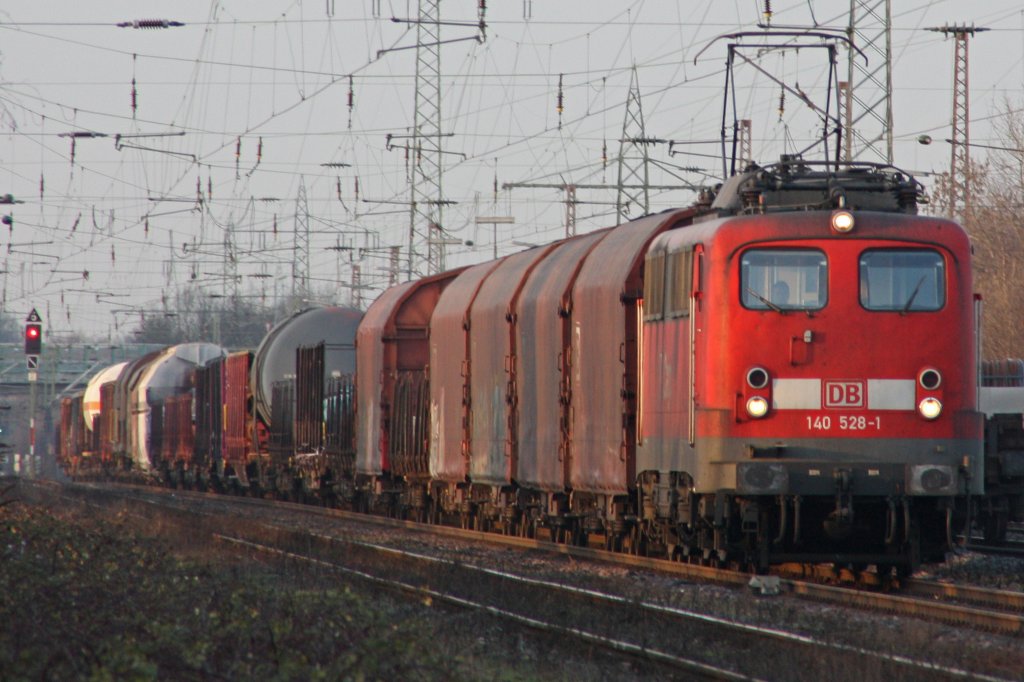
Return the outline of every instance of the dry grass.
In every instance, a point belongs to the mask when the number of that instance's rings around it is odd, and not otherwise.
[[[502,633],[475,625],[464,616],[363,591],[333,575],[283,563],[270,564],[196,551],[176,554],[168,540],[148,537],[133,529],[129,520],[86,513],[60,512],[16,503],[0,506],[0,624],[0,679],[103,680],[193,679],[352,680],[428,679],[538,679],[535,656],[517,656],[493,642],[503,639]],[[530,649],[533,645],[511,637],[508,646]],[[541,678],[562,679],[563,673],[548,671]]]

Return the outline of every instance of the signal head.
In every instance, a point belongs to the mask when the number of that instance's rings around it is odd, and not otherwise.
[[[26,355],[37,355],[41,354],[42,340],[42,327],[40,323],[31,322],[26,324],[25,328],[24,343],[24,347]]]

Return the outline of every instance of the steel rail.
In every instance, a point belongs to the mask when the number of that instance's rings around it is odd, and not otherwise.
[[[675,576],[740,587],[748,585],[752,576],[737,571],[689,564],[655,558],[630,555],[536,539],[396,519],[342,510],[252,498],[232,497],[185,491],[171,491],[173,495],[185,499],[191,496],[207,497],[236,504],[294,509],[364,523],[416,531],[464,540],[482,541],[490,544],[541,551],[616,565],[654,571]],[[820,584],[802,580],[780,579],[781,590],[799,596],[839,605],[878,610],[894,614],[924,618],[949,624],[964,625],[1002,634],[1017,635],[1024,633],[1024,615],[1003,610],[986,609],[936,601],[935,597],[951,598],[956,595],[940,594],[944,590],[971,594],[976,603],[1005,603],[1005,596],[999,591],[963,586],[927,588],[924,581],[918,581],[921,598],[865,590],[860,588]],[[149,492],[160,489],[138,487]],[[1012,598],[1024,600],[1024,594]]]
[[[251,549],[313,564],[385,588],[402,592],[502,618],[542,632],[554,633],[632,656],[658,663],[676,666],[686,672],[714,679],[745,681],[759,679],[736,673],[730,670],[609,637],[578,628],[572,628],[514,612],[432,588],[424,587],[398,580],[393,580],[350,568],[337,563],[281,549],[265,544],[221,534],[213,534],[216,539]]]

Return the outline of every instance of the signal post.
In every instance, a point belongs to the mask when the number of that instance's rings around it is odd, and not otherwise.
[[[37,311],[33,308],[26,319],[24,338],[24,348],[26,356],[26,365],[28,372],[28,379],[30,391],[29,408],[29,433],[30,437],[29,450],[29,468],[34,471],[37,469],[34,449],[36,432],[35,425],[36,403],[36,396],[39,362],[42,349],[42,321]]]

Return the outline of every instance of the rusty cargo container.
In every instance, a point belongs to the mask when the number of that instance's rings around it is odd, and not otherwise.
[[[248,459],[248,434],[252,433],[252,416],[248,407],[251,401],[251,393],[249,381],[252,353],[248,351],[238,351],[228,355],[224,362],[223,409],[224,418],[223,455],[225,470],[243,476]]]
[[[294,413],[295,379],[291,377],[273,383],[271,401],[273,408],[269,430],[268,446],[270,461],[280,467],[287,465],[294,452],[294,423],[293,419]]]
[[[294,431],[294,446],[296,455],[316,455],[322,453],[324,438],[324,392],[325,386],[324,367],[325,347],[323,343],[309,346],[301,346],[296,349],[296,361]]]
[[[79,393],[73,396],[62,398],[60,405],[60,421],[58,427],[57,451],[58,465],[73,476],[88,469],[90,464],[88,460],[93,459],[91,430],[86,428],[83,411],[83,393]]]
[[[98,417],[94,422],[94,427],[98,432],[98,443],[101,462],[105,465],[112,465],[115,460],[115,453],[117,449],[118,423],[118,411],[116,403],[116,392],[117,384],[114,380],[100,385],[100,411]]]
[[[325,433],[324,448],[329,460],[339,473],[351,474],[355,468],[356,418],[356,400],[355,381],[352,375],[331,376],[325,390]]]
[[[517,304],[517,354],[516,377],[519,415],[517,420],[518,462],[515,478],[523,488],[557,493],[565,491],[568,478],[567,440],[571,394],[569,381],[571,288],[582,265],[597,243],[609,233],[607,229],[563,242],[534,268],[524,285]]]
[[[195,433],[194,437],[196,466],[198,470],[208,474],[219,470],[222,458],[223,432],[223,370],[224,358],[215,358],[203,366],[196,368],[194,372],[195,407]]]
[[[154,404],[152,419],[154,424],[152,430],[154,449],[158,446],[161,459],[161,469],[172,475],[171,481],[177,484],[184,483],[185,472],[192,468],[195,439],[193,417],[193,397],[190,391],[166,397],[161,403]],[[159,428],[156,424],[158,417],[162,412],[162,422]]]
[[[470,402],[469,477],[475,483],[500,487],[511,483],[516,467],[516,409],[518,400],[516,388],[516,355],[517,343],[515,306],[522,286],[531,272],[557,245],[553,244],[510,255],[500,260],[483,281],[473,299],[470,312],[470,373],[469,382]]]
[[[357,334],[358,384],[363,388],[359,394],[359,418],[357,426],[358,458],[356,469],[360,475],[378,476],[385,472],[415,478],[423,478],[429,476],[429,387],[427,374],[430,352],[428,340],[431,316],[445,287],[461,272],[462,268],[393,287],[381,294],[368,309]]]
[[[581,268],[572,290],[570,380],[572,401],[569,446],[569,485],[576,492],[618,495],[627,493],[635,478],[638,331],[642,293],[642,269],[646,247],[657,234],[690,221],[693,210],[680,210],[653,215],[616,227],[595,246]]]
[[[471,267],[459,274],[443,291],[431,318],[429,335],[430,361],[430,473],[432,479],[452,483],[465,483],[468,474],[469,430],[471,408],[469,382],[471,373],[469,338],[471,306],[480,286],[500,260]]]

